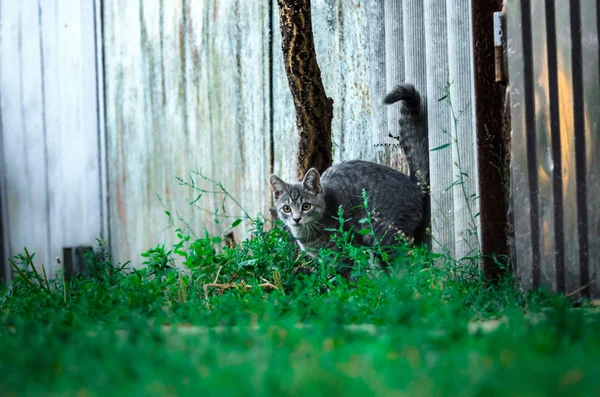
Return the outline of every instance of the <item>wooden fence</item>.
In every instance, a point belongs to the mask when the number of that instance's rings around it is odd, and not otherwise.
[[[47,263],[66,245],[91,244],[102,230],[108,233],[115,258],[141,264],[140,253],[162,242],[172,243],[174,234],[167,213],[177,225],[180,216],[196,234],[222,231],[232,220],[214,223],[214,216],[188,205],[199,194],[177,182],[177,175],[187,180],[194,169],[219,182],[252,214],[267,214],[269,204],[268,175],[274,172],[289,180],[294,177],[297,139],[294,110],[283,67],[276,1],[246,2],[241,0],[193,1],[102,0],[92,6],[73,1],[1,1],[2,95],[3,190],[5,254],[14,255],[27,245]],[[362,158],[404,169],[401,153],[387,134],[397,134],[397,109],[380,105],[384,93],[400,81],[412,81],[422,92],[428,114],[430,148],[448,147],[431,152],[432,228],[435,248],[462,257],[479,245],[479,214],[471,12],[470,0],[354,0],[350,1],[312,0],[312,11],[317,55],[327,93],[334,99],[334,160]],[[219,209],[220,199],[208,194],[195,204],[209,210]],[[224,208],[230,216],[241,214],[230,202]],[[244,225],[236,238],[248,235]],[[195,178],[203,188],[209,185]]]
[[[55,257],[62,257],[62,248],[81,245],[94,245],[101,232],[106,232],[107,209],[105,203],[107,192],[102,183],[105,177],[102,120],[102,96],[98,94],[98,85],[103,83],[98,68],[96,51],[101,31],[96,23],[99,4],[93,1],[87,2],[55,0],[0,1],[0,203],[2,207],[3,268],[5,277],[9,279],[9,268],[6,258],[23,252],[24,247],[35,253],[38,266],[43,262],[52,274],[56,269]]]
[[[524,288],[530,288],[545,285],[554,290],[572,292],[584,287],[583,294],[600,296],[600,169],[600,162],[596,151],[600,142],[600,111],[599,32],[600,3],[591,1],[535,0],[521,0],[510,3],[509,12],[509,49],[512,121],[512,184],[511,201],[513,225],[512,248],[514,269]]]
[[[113,0],[104,2],[104,41],[110,205],[111,243],[119,258],[132,258],[173,233],[159,233],[169,224],[164,212],[180,214],[198,234],[204,229],[219,231],[211,216],[193,209],[185,201],[195,199],[195,193],[179,185],[174,176],[187,177],[191,170],[201,170],[203,174],[223,183],[251,214],[267,213],[269,203],[268,176],[272,171],[288,179],[294,178],[297,143],[294,109],[283,67],[277,6],[274,2],[244,2],[237,0],[156,2]],[[432,215],[435,246],[462,257],[477,245],[477,201],[470,201],[471,217],[465,209],[465,194],[478,196],[473,103],[470,9],[468,0],[428,1],[334,1],[318,0],[312,2],[313,27],[318,60],[328,96],[334,98],[334,160],[362,158],[402,168],[401,154],[387,135],[397,131],[397,113],[380,105],[385,92],[400,81],[413,81],[423,93],[429,113],[431,148],[450,143],[449,149],[432,152]],[[455,164],[460,156],[464,173],[464,190],[451,187],[459,174]],[[198,204],[213,210],[218,207],[218,201],[208,196]],[[455,124],[448,103],[441,101],[449,87],[456,118]],[[241,212],[229,205],[225,208],[231,215]]]

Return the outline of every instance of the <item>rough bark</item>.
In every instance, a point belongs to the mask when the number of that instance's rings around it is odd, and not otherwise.
[[[312,29],[310,0],[278,0],[280,16],[280,28],[282,36],[282,48],[285,68],[296,111],[296,122],[300,138],[297,163],[297,170],[299,179],[303,177],[307,170],[314,167],[321,173],[332,164],[331,120],[333,116],[333,100],[327,96],[322,82],[320,69],[317,62]]]

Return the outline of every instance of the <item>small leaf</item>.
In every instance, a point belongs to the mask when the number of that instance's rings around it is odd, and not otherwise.
[[[369,220],[367,218],[363,218],[359,220],[359,223],[362,224],[367,223]]]
[[[232,224],[231,228],[233,228],[239,225],[242,221],[242,219],[236,219]]]
[[[365,235],[370,233],[370,230],[368,229],[362,229],[357,232],[361,235]]]
[[[199,194],[190,204],[194,204],[195,203],[199,200],[201,199],[202,195],[203,194]]]
[[[445,192],[449,190],[455,186],[458,186],[463,184],[464,183],[460,180],[457,180],[455,181],[448,187],[443,191]]]
[[[238,266],[241,267],[251,267],[255,265],[258,260],[259,259],[251,259],[239,263]]]
[[[447,144],[443,144],[430,150],[430,152],[431,152],[444,149],[450,146],[452,144],[450,143],[445,143]]]

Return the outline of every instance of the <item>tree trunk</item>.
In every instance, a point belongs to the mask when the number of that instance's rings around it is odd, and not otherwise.
[[[300,138],[298,155],[297,170],[299,179],[303,177],[307,170],[314,167],[321,173],[332,164],[331,122],[333,115],[333,100],[327,97],[321,78],[321,74],[316,57],[312,28],[310,0],[278,0],[280,15],[280,28],[282,36],[282,47],[285,68],[296,111],[296,121]]]

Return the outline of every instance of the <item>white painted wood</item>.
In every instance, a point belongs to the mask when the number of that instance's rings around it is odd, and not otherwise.
[[[475,119],[474,114],[474,90],[472,33],[470,16],[471,4],[470,0],[447,0],[446,5],[447,16],[450,95],[454,115],[457,121],[453,125],[452,132],[455,143],[453,147],[455,181],[461,172],[465,174],[463,179],[464,185],[453,187],[454,201],[453,209],[454,213],[455,253],[457,259],[467,256],[478,250],[480,246],[479,239],[480,223],[478,219],[479,205],[477,156]]]
[[[371,65],[369,59],[369,33],[367,0],[352,2],[341,2],[343,6],[339,15],[337,24],[339,31],[337,35],[340,41],[339,60],[340,91],[334,100],[340,107],[340,114],[333,117],[340,119],[340,137],[335,141],[337,145],[336,149],[340,155],[339,160],[357,159],[376,160],[377,152],[373,145],[370,113],[372,109],[373,100],[369,90],[370,82]]]
[[[163,241],[168,245],[174,242],[174,233],[164,212],[170,212],[177,227],[187,228],[177,217],[183,218],[194,236],[203,236],[205,229],[214,234],[226,230],[235,219],[222,219],[217,225],[212,215],[193,208],[187,203],[199,195],[186,187],[179,186],[176,177],[186,178],[196,170],[222,184],[252,216],[266,213],[268,200],[267,182],[270,166],[269,146],[270,108],[268,60],[268,5],[246,3],[230,0],[213,3],[184,1],[159,3],[115,1],[105,3],[106,70],[107,76],[107,131],[109,139],[109,188],[116,199],[110,201],[112,246],[120,261],[131,259],[135,267],[141,264],[140,253]],[[212,211],[221,208],[222,197],[206,194],[196,205]],[[230,216],[243,214],[232,201],[226,201],[225,210]],[[235,229],[237,240],[246,235],[248,224]],[[196,178],[196,183],[203,188],[215,191],[215,186]]]
[[[144,157],[146,150],[141,150],[139,145],[132,144],[132,134],[143,127],[138,118],[142,113],[137,110],[145,107],[142,101],[140,74],[144,63],[141,57],[141,36],[140,21],[142,17],[139,12],[139,2],[129,2],[128,6],[123,6],[116,0],[106,0],[103,5],[104,36],[106,121],[109,201],[109,217],[111,236],[111,244],[115,257],[121,261],[124,255],[130,260],[129,253],[141,250],[146,233],[143,229],[145,220],[150,218],[148,211],[143,207],[138,198],[146,184],[140,177],[145,168]],[[131,208],[139,210],[141,230],[135,230],[132,220],[127,214]],[[131,171],[125,168],[127,160],[138,164],[137,168]],[[132,180],[137,182],[138,189],[130,191],[127,187]],[[138,246],[137,241],[143,241]],[[154,223],[160,220],[155,218]],[[156,2],[148,2],[149,5]]]
[[[437,148],[448,144],[452,145],[451,126],[451,112],[447,101],[442,99],[448,94],[449,75],[448,64],[448,35],[445,4],[432,0],[427,0],[423,3],[424,13],[426,65],[427,81],[427,119],[430,149]],[[448,146],[444,149],[430,151],[430,181],[432,248],[439,252],[447,252],[453,256],[455,243],[454,226],[453,193],[447,190],[454,182],[452,146]]]
[[[40,0],[41,28],[40,34],[43,53],[43,91],[45,95],[45,105],[44,114],[46,121],[49,223],[50,258],[62,257],[62,248],[82,245],[95,246],[101,230],[101,213],[100,170],[97,114],[98,110],[95,61],[96,53],[96,43],[94,23],[94,3],[81,3],[76,1]],[[52,260],[52,272],[58,270]]]
[[[367,12],[369,47],[369,67],[371,107],[371,117],[372,145],[380,145],[390,141],[387,137],[389,131],[388,126],[388,106],[384,105],[382,101],[387,92],[386,81],[386,54],[385,23],[381,21],[386,21],[385,12],[384,0],[369,0],[367,3]]]
[[[403,14],[404,22],[403,26],[404,46],[405,74],[405,80],[413,84],[422,94],[425,103],[427,99],[427,85],[425,44],[425,32],[423,6],[423,0],[403,0]]]
[[[241,191],[241,202],[250,215],[263,214],[270,218],[268,205],[270,192],[267,182],[270,172],[270,127],[271,123],[270,114],[271,101],[270,94],[271,84],[269,70],[269,43],[268,36],[264,33],[269,31],[269,8],[266,2],[249,2],[239,1],[239,60],[241,73],[239,82],[240,86],[239,95],[241,110],[239,125],[241,139],[236,143],[241,152],[241,161],[240,165],[241,175],[240,187]]]
[[[102,29],[102,0],[94,0],[94,20],[95,50],[96,54],[95,59],[96,86],[97,106],[98,140],[100,184],[100,203],[101,231],[102,236],[110,246],[110,233],[109,228],[108,205],[109,193],[108,195],[107,155],[106,150],[107,144],[106,140],[105,119],[105,105],[104,66],[104,49]]]
[[[96,67],[96,40],[94,20],[94,3],[60,2],[54,0],[28,1],[18,2],[0,2],[0,33],[0,105],[3,157],[2,196],[6,254],[11,256],[21,252],[25,246],[37,255],[34,261],[39,268],[43,262],[50,277],[57,271],[56,257],[62,257],[62,247],[81,245],[95,246],[101,229],[101,204],[98,143],[99,139]]]
[[[279,11],[276,2],[273,2],[272,13],[272,38],[273,42],[271,50],[272,67],[272,92],[273,98],[272,121],[273,149],[273,167],[271,171],[285,180],[292,180],[296,177],[298,144],[299,140],[293,100],[288,84],[283,61]],[[326,92],[331,96],[331,89],[330,85],[325,85]],[[315,46],[319,49],[319,41],[315,36]],[[334,144],[334,153],[339,153],[339,148]],[[340,103],[334,102],[334,113]],[[319,63],[323,60],[318,52],[317,57]],[[313,8],[316,2],[312,2]],[[315,16],[320,15],[315,12]]]
[[[271,2],[273,45],[268,44],[268,5],[243,4],[234,0],[212,3],[185,1],[165,3],[112,1],[105,2],[105,21],[107,93],[107,130],[109,138],[109,187],[111,194],[111,225],[114,249],[128,259],[160,241],[171,241],[168,233],[159,228],[163,210],[181,214],[197,233],[207,227],[212,233],[223,229],[213,223],[211,216],[186,209],[183,190],[173,182],[175,175],[186,175],[191,170],[201,168],[204,174],[224,183],[249,211],[265,213],[268,198],[267,177],[272,171],[289,180],[295,178],[298,137],[295,124],[295,113],[283,65],[277,4]],[[358,158],[380,161],[402,169],[401,156],[397,147],[375,148],[374,144],[387,139],[388,127],[378,126],[381,94],[401,81],[410,81],[420,89],[426,103],[437,101],[443,74],[438,71],[437,80],[428,83],[427,74],[435,71],[426,61],[423,3],[415,1],[377,3],[401,16],[397,26],[377,24],[369,1],[339,2],[318,0],[311,2],[316,51],[326,92],[334,101],[333,137],[335,161]],[[454,227],[453,196],[449,192],[444,214],[450,221],[445,243],[451,246]],[[385,29],[397,35],[395,41],[388,40],[388,47],[402,52],[399,57],[389,58],[383,70]],[[451,166],[440,170],[440,177],[453,181]],[[205,207],[215,209],[219,201],[209,197],[202,201]],[[448,135],[439,132],[432,138],[432,147]],[[164,198],[164,208],[157,203],[156,193]],[[463,6],[461,16],[468,17],[469,9]],[[440,193],[447,187],[437,183]],[[377,95],[373,87],[380,83]]]
[[[10,257],[23,252],[24,247],[36,255],[36,264],[49,263],[51,256],[48,217],[48,190],[46,160],[46,135],[44,119],[44,100],[42,66],[42,52],[40,47],[39,14],[36,1],[1,1],[0,6],[0,99],[1,126],[3,145],[2,164],[4,219],[4,229],[7,234],[5,253]]]
[[[384,0],[385,52],[386,93],[392,91],[395,86],[401,83],[405,82],[405,68],[403,44],[404,40],[403,29],[404,22],[403,19],[402,0]],[[389,134],[396,136],[400,135],[399,126],[399,121],[400,111],[398,106],[387,106],[388,120],[388,127],[387,131],[381,131],[377,132],[373,139],[374,144],[382,144],[398,146],[398,140],[389,137]]]

